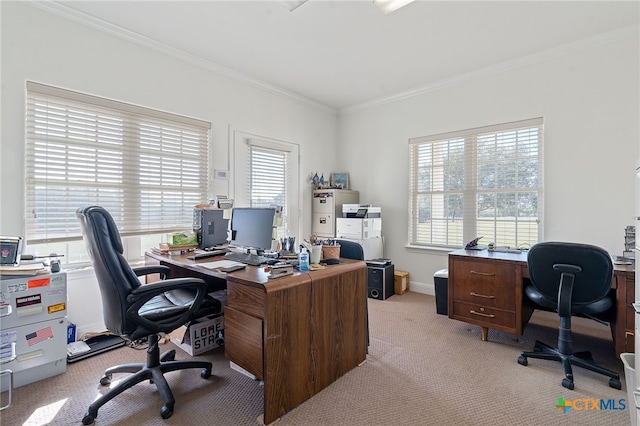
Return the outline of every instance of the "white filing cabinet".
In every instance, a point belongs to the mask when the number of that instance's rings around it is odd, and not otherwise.
[[[312,223],[312,233],[318,237],[331,238],[336,238],[336,219],[342,216],[342,204],[351,204],[359,202],[359,195],[358,191],[338,189],[319,189],[313,191],[312,210],[313,214]]]
[[[11,370],[13,374],[13,388],[66,372],[67,324],[67,284],[65,271],[46,275],[26,276],[16,277],[3,275],[0,280],[0,370]],[[2,392],[10,389],[10,377],[2,374],[0,385]]]

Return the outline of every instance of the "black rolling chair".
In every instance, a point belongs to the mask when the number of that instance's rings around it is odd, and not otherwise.
[[[359,243],[353,241],[345,240],[336,240],[337,243],[340,244],[340,257],[345,258],[359,260],[364,260],[364,251],[362,247]]]
[[[117,365],[106,370],[99,383],[104,386],[110,384],[113,373],[134,373],[92,402],[81,422],[86,425],[93,423],[100,407],[127,389],[145,380],[155,384],[164,402],[160,412],[162,418],[169,418],[173,413],[175,399],[164,376],[166,372],[190,368],[202,368],[201,377],[206,379],[211,376],[212,363],[202,361],[175,361],[175,349],[160,355],[158,333],[168,333],[196,318],[221,312],[222,306],[219,301],[208,296],[206,284],[203,280],[192,278],[166,279],[142,286],[137,276],[160,273],[163,278],[169,274],[169,268],[161,266],[131,268],[123,255],[123,247],[118,230],[110,214],[101,206],[92,206],[78,209],[76,213],[81,226],[84,240],[93,265],[102,296],[104,321],[108,330],[114,334],[125,337],[133,341],[148,337],[147,363]]]
[[[560,318],[558,349],[537,341],[532,352],[523,352],[518,359],[519,364],[526,366],[529,358],[534,358],[559,361],[563,364],[565,377],[562,381],[563,387],[574,390],[572,364],[609,377],[609,386],[621,390],[620,377],[618,373],[596,365],[589,351],[574,353],[572,347],[571,316],[576,315],[591,317],[608,312],[614,303],[608,295],[613,275],[613,266],[610,255],[599,247],[584,244],[549,242],[535,244],[530,250],[527,261],[531,284],[524,289],[528,298],[541,308],[548,310],[556,310]]]

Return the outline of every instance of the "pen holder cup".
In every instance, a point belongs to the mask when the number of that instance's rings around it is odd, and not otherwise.
[[[340,254],[340,246],[338,245],[323,245],[322,248],[322,255],[323,259],[338,259]]]
[[[312,247],[311,245],[310,258],[310,263],[313,264],[319,264],[320,260],[321,260],[322,250],[322,246],[318,245],[313,245]]]

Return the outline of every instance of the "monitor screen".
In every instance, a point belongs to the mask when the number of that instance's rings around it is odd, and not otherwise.
[[[21,259],[22,243],[22,237],[0,237],[0,265],[5,265],[14,266],[18,266]]]
[[[234,207],[232,211],[231,226],[231,239],[230,244],[237,247],[241,247],[249,249],[266,250],[270,250],[273,232],[273,228],[275,213],[275,208],[240,208]]]

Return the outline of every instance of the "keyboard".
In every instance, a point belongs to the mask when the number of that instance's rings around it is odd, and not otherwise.
[[[230,252],[224,255],[224,259],[227,260],[235,261],[254,266],[258,266],[264,264],[270,263],[276,261],[276,259],[264,256],[245,253],[235,252]]]
[[[192,260],[196,260],[210,257],[219,256],[223,255],[228,253],[230,251],[227,249],[215,249],[217,250],[203,251],[198,251],[193,255],[188,256],[187,258]]]

